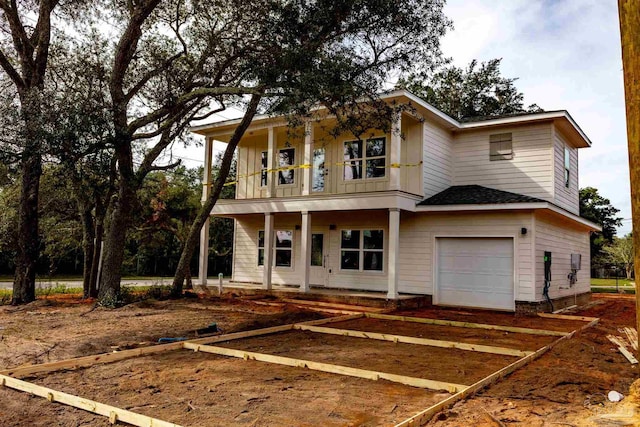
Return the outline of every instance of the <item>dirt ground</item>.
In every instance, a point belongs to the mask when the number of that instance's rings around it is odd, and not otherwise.
[[[82,369],[33,377],[29,381],[187,426],[228,425],[248,426],[313,425],[393,425],[450,395],[382,381],[373,381],[182,350]],[[198,299],[175,302],[143,302],[115,310],[95,309],[72,298],[36,302],[24,307],[0,307],[0,368],[58,360],[150,344],[161,337],[194,336],[193,331],[215,322],[225,333],[319,318],[320,314],[291,307],[270,306],[237,299],[218,300]],[[604,423],[593,416],[616,411],[616,404],[603,403],[610,389],[626,393],[637,372],[605,337],[622,326],[634,326],[635,304],[633,297],[597,296],[593,305],[577,314],[602,318],[601,324],[555,347],[551,352],[466,401],[461,402],[428,423],[432,426],[566,425],[581,426],[624,425]],[[469,384],[518,359],[512,357],[295,331],[218,344],[224,346],[432,379]],[[555,338],[372,319],[358,319],[329,326],[532,350],[547,344]],[[3,426],[53,426],[110,425],[104,418],[12,390],[0,388],[0,419]],[[467,310],[423,309],[402,313],[406,315],[569,331],[585,323],[515,316],[509,314]]]

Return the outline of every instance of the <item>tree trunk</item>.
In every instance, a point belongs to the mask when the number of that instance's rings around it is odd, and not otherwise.
[[[83,298],[91,298],[91,283],[92,263],[96,249],[95,232],[95,228],[93,216],[90,208],[84,203],[81,211],[83,230],[83,253],[84,257],[83,264]]]
[[[185,277],[185,271],[189,268],[189,264],[192,257],[198,244],[201,230],[208,218],[220,195],[229,173],[234,153],[237,146],[256,113],[261,97],[260,95],[253,95],[241,122],[236,129],[228,144],[223,157],[218,176],[215,182],[215,186],[214,190],[205,202],[190,228],[176,271],[172,286],[171,297],[180,297],[182,293]]]
[[[35,281],[40,241],[38,232],[39,228],[38,203],[40,178],[42,171],[42,163],[37,142],[27,141],[27,146],[23,154],[21,169],[21,188],[19,212],[18,241],[15,276],[13,288],[12,305],[28,303],[35,300]]]
[[[130,226],[132,209],[132,202],[135,196],[135,190],[130,183],[121,175],[118,186],[118,195],[112,210],[103,249],[103,261],[100,285],[98,293],[98,297],[101,301],[108,300],[115,301],[120,293],[121,286],[122,268],[127,232]]]

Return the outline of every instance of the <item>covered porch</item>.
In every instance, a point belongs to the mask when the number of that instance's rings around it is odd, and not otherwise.
[[[259,289],[265,291],[302,293],[306,295],[321,295],[325,297],[346,293],[370,299],[397,300],[404,298],[399,292],[400,250],[400,208],[362,210],[277,212],[231,214],[223,215],[234,218],[234,251],[232,277],[222,285],[240,290]],[[203,230],[200,256],[199,285],[217,286],[217,280],[211,284],[207,277],[208,230]]]

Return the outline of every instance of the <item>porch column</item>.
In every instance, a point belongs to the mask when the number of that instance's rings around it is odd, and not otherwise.
[[[400,165],[401,159],[401,113],[394,122],[391,129],[390,146],[390,152],[389,187],[390,190],[401,190],[401,179],[400,181],[401,173]]]
[[[313,124],[310,122],[306,122],[305,127],[304,150],[302,162],[302,167],[301,171],[303,176],[302,179],[303,184],[302,191],[302,195],[307,195],[311,194],[313,166],[313,145],[314,133]]]
[[[397,299],[399,294],[398,295],[399,273],[398,269],[399,259],[399,244],[400,222],[400,210],[396,208],[391,208],[389,211],[388,264],[388,288],[387,299]]]
[[[277,168],[277,156],[276,149],[275,132],[273,126],[268,126],[268,140],[267,163],[268,172],[267,175],[267,197],[275,197],[276,194],[275,189],[275,184],[278,177],[278,173],[273,171]]]
[[[273,251],[274,229],[274,213],[265,213],[264,238],[264,254],[263,277],[263,289],[271,290],[272,286],[271,280],[272,280]]]
[[[209,216],[202,228],[200,234],[199,270],[198,275],[198,283],[202,286],[207,286],[208,266],[209,238],[210,218]],[[205,147],[205,154],[203,178],[203,186],[201,202],[204,203],[209,197],[211,190],[211,169],[213,142],[213,138],[206,138]]]
[[[311,251],[312,232],[311,229],[311,213],[304,211],[300,214],[302,215],[301,236],[301,260],[303,263],[300,291],[305,293],[310,291],[310,273]]]

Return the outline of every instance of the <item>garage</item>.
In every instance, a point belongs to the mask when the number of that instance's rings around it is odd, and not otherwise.
[[[435,299],[435,304],[485,308],[514,311],[515,307],[514,290],[514,247],[512,238],[436,238],[437,250],[436,292]]]

